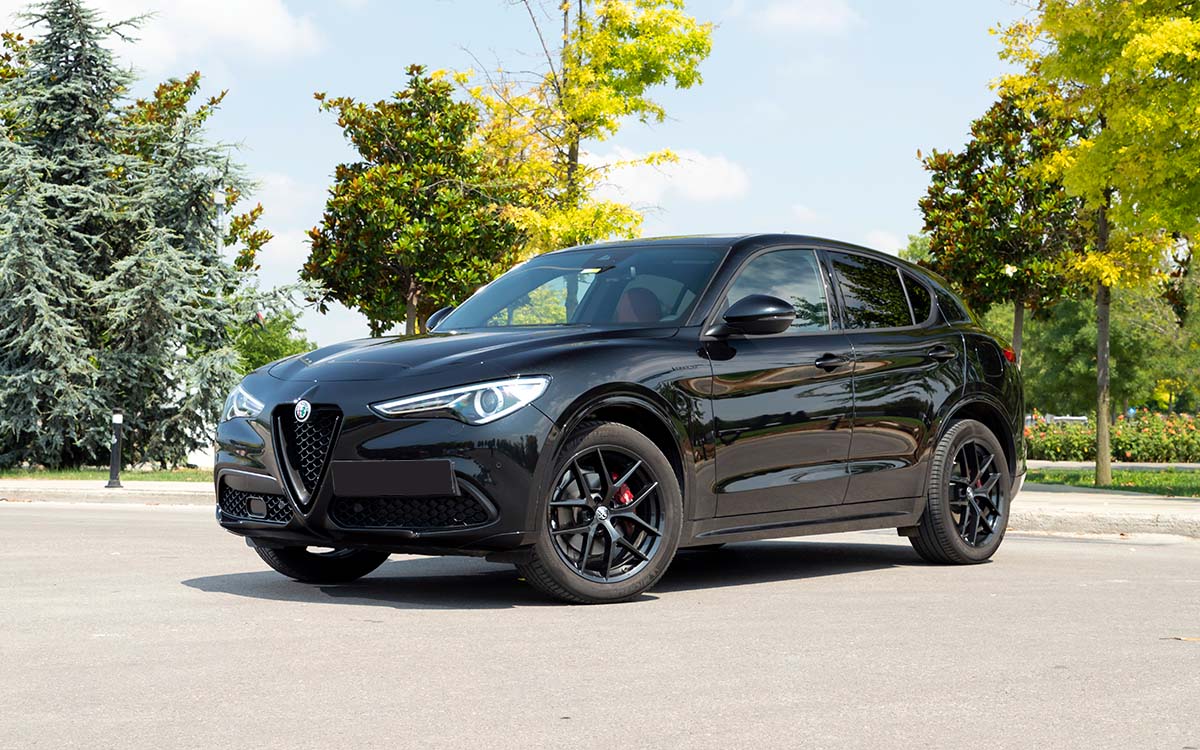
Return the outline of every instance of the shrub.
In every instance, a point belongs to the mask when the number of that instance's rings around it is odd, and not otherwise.
[[[1133,418],[1119,417],[1112,427],[1111,436],[1112,457],[1114,461],[1147,462],[1200,462],[1200,429],[1195,416],[1186,414],[1161,414],[1142,409]],[[1095,457],[1095,423],[1050,423],[1035,412],[1032,424],[1025,428],[1028,458],[1038,460],[1077,461],[1093,461]]]

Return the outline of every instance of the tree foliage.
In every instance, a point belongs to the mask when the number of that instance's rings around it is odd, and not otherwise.
[[[323,283],[322,308],[332,299],[365,313],[374,336],[382,334],[398,321],[407,320],[407,333],[416,333],[416,320],[445,305],[460,301],[513,261],[520,237],[518,227],[501,213],[507,191],[491,176],[491,167],[475,144],[478,115],[471,103],[454,101],[452,84],[417,65],[408,68],[408,85],[389,100],[368,104],[345,97],[333,98],[317,93],[322,110],[336,112],[339,124],[361,160],[337,166],[321,225],[310,231],[311,254],[302,272],[304,278]]]
[[[246,317],[256,303],[240,291],[243,277],[223,260],[216,192],[224,191],[229,209],[248,185],[226,149],[208,144],[202,129],[220,98],[192,107],[200,76],[167,82],[149,99],[129,103],[123,98],[132,78],[115,61],[105,43],[126,24],[107,25],[78,0],[45,0],[25,16],[37,37],[12,58],[18,63],[0,84],[0,108],[5,121],[0,141],[0,323],[0,464],[31,462],[54,466],[98,462],[108,451],[108,408],[124,408],[130,458],[167,464],[181,461],[189,451],[207,442],[221,401],[236,378],[236,356],[226,332],[231,322]],[[268,238],[250,222],[228,239],[242,246]]]
[[[283,309],[274,314],[255,318],[234,327],[231,332],[233,344],[239,355],[239,372],[245,374],[271,362],[297,354],[308,352],[316,348],[316,344],[305,337],[305,333],[298,325],[299,314],[293,310]]]
[[[967,302],[981,314],[998,302],[1010,302],[1035,310],[1061,299],[1070,282],[1066,267],[1089,247],[1092,227],[1082,214],[1083,202],[1067,194],[1060,182],[1044,174],[1039,165],[1078,133],[1073,122],[1052,117],[1043,107],[1021,106],[1011,95],[1005,94],[971,125],[971,138],[960,152],[935,151],[922,161],[932,180],[920,203],[929,239],[928,266],[957,285]]]
[[[545,4],[530,0],[521,2],[541,43],[542,66],[531,79],[499,71],[467,87],[484,113],[482,146],[517,195],[506,211],[526,234],[526,255],[615,236],[635,237],[641,226],[642,215],[629,205],[597,198],[595,192],[622,163],[602,163],[586,157],[584,145],[614,136],[625,121],[662,122],[667,113],[652,93],[665,85],[685,90],[701,83],[700,66],[711,50],[712,23],[701,23],[686,13],[683,0],[578,0]],[[638,158],[631,163],[661,164],[675,158],[668,150],[660,150]]]

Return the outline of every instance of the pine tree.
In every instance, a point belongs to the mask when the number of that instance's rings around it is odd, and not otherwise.
[[[172,465],[208,440],[222,399],[237,379],[238,356],[229,334],[262,303],[249,277],[253,254],[271,235],[255,226],[262,207],[231,217],[228,233],[221,230],[220,212],[230,212],[250,186],[226,149],[206,142],[203,124],[220,103],[220,96],[193,108],[200,74],[162,84],[153,97],[130,104],[122,98],[132,78],[118,65],[104,43],[124,25],[106,25],[78,0],[44,0],[24,17],[42,36],[21,52],[0,83],[0,111],[7,126],[0,135],[0,364],[0,465],[26,462],[57,466],[103,461],[107,456],[108,408],[119,407],[126,412],[128,459]],[[222,248],[233,244],[244,251],[237,269],[224,258]]]

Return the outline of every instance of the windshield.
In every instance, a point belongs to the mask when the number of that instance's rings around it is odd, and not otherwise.
[[[440,330],[561,325],[682,325],[725,254],[725,248],[708,246],[623,246],[614,248],[581,249],[540,256],[518,266],[486,285],[437,325]]]

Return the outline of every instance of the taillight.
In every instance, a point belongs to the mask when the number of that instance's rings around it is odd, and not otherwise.
[[[1014,350],[1010,347],[1003,348],[1003,354],[1006,360],[1010,363],[1015,363],[1016,358]]]

